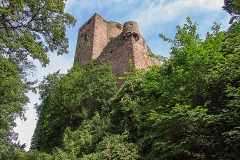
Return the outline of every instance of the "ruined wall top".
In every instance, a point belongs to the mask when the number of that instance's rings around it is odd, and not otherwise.
[[[129,22],[125,22],[123,27],[123,31],[125,34],[130,33],[135,33],[139,34],[139,28],[137,23],[133,21],[127,21]]]

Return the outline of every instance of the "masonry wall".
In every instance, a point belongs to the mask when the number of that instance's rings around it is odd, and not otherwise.
[[[125,71],[129,71],[129,60],[132,60],[133,67],[138,68],[142,68],[147,69],[151,65],[155,64],[160,65],[158,60],[150,57],[151,51],[147,45],[145,41],[140,34],[137,23],[132,21],[126,22],[123,26],[116,22],[108,22],[99,15],[95,14],[79,29],[78,39],[75,56],[75,62],[80,63],[81,69],[87,62],[93,58],[97,59],[97,64],[100,64],[104,62],[114,62],[112,69],[113,73],[117,76],[122,76]]]
[[[123,29],[122,25],[116,22],[108,22],[107,29],[107,41],[108,39],[107,43],[108,42],[112,40],[116,37],[122,33],[122,29]]]
[[[96,14],[94,14],[79,30],[77,43],[76,47],[75,58],[75,62],[81,63],[80,64],[81,69],[89,60],[98,58],[98,57],[101,53],[103,49],[107,44],[110,41],[114,38],[118,36],[122,31],[122,25],[116,22],[108,22],[101,17],[100,15]]]
[[[88,60],[92,58],[93,46],[94,29],[95,21],[93,18],[91,18],[79,29],[77,42],[76,47],[76,49],[74,63],[80,63],[80,65],[81,67],[86,64]]]
[[[106,34],[107,36],[107,23],[100,15],[96,14],[94,16],[95,22],[94,26],[93,43],[92,58],[97,58],[100,54],[107,43],[108,42],[107,38]]]
[[[103,62],[112,62],[113,64],[112,70],[115,75],[118,76],[122,76],[125,71],[130,71],[129,68],[129,61],[130,59],[133,60],[133,48],[131,39],[123,39],[123,34],[120,34],[120,35],[110,41],[109,42],[103,50],[101,54],[98,58],[97,60],[97,64],[101,64]]]
[[[113,62],[114,64],[112,69],[114,74],[118,76],[123,76],[124,72],[129,71],[129,60],[132,60],[133,67],[135,68],[139,68],[148,69],[148,66],[155,64],[158,65],[160,64],[158,60],[154,58],[150,57],[151,51],[147,45],[145,39],[140,35],[137,23],[132,21],[129,21],[124,24],[122,33],[118,36],[110,41],[108,43],[100,55],[97,59],[97,63],[104,62]]]
[[[134,52],[133,59],[133,63],[135,68],[141,68],[148,69],[148,67],[155,64],[156,65],[160,65],[160,62],[155,58],[153,58],[149,55],[152,54],[152,53],[150,49],[147,45],[145,40],[141,35],[138,40],[133,41],[133,54]]]

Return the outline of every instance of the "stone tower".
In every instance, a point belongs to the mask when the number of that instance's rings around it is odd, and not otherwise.
[[[146,42],[139,32],[139,29],[137,23],[132,21],[126,22],[123,26],[116,22],[108,22],[99,15],[96,12],[79,30],[74,62],[80,63],[81,69],[91,58],[97,59],[97,64],[100,64],[104,62],[113,62],[114,64],[112,69],[113,73],[117,76],[122,76],[125,71],[129,71],[129,60],[132,60],[133,67],[138,68],[142,68],[147,69],[147,67],[154,64],[156,65],[160,65],[160,63],[157,59],[150,57],[151,51],[147,45]]]

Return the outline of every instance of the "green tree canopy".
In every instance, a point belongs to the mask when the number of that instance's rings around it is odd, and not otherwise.
[[[16,145],[13,145],[12,141],[17,139],[17,135],[13,131],[13,127],[16,125],[14,121],[17,117],[24,118],[24,111],[26,110],[25,106],[28,101],[28,99],[25,94],[29,90],[32,82],[26,77],[34,71],[34,65],[32,59],[38,59],[43,66],[49,63],[48,55],[52,52],[56,52],[58,54],[62,54],[67,53],[68,43],[65,32],[66,32],[66,26],[73,26],[76,21],[74,17],[64,11],[65,5],[64,0],[1,0],[0,3],[0,109],[1,113],[0,118],[0,159],[14,159],[10,156],[16,152]],[[9,156],[4,158],[3,154]]]
[[[21,77],[19,76],[19,72],[15,65],[11,63],[11,62],[0,55],[0,114],[0,158],[3,157],[13,154],[14,149],[14,145],[12,143],[13,140],[17,140],[17,134],[14,133],[13,129],[16,125],[15,121],[16,117],[21,117],[19,118],[25,119],[24,114],[26,110],[25,106],[28,101],[28,99],[25,94],[26,94],[27,90],[27,86],[21,81]]]
[[[231,16],[231,18],[229,22],[231,24],[235,21],[239,22],[240,20],[240,1],[238,0],[224,0],[224,4],[223,9],[227,11]]]
[[[42,64],[44,66],[50,62],[47,55],[51,52],[57,52],[57,54],[61,54],[68,53],[67,49],[68,47],[68,40],[65,34],[66,29],[66,25],[71,26],[75,24],[75,18],[69,14],[64,12],[65,4],[63,0],[2,0],[0,4],[0,54],[5,57],[9,59],[16,64],[21,72],[25,72],[31,62],[29,61],[30,57],[34,59],[38,59]]]
[[[62,77],[58,72],[47,76],[39,85],[40,95],[42,102],[38,105],[36,107],[39,117],[37,125],[32,141],[31,148],[49,152],[55,147],[62,147],[62,136],[66,128],[68,127],[72,130],[76,130],[81,124],[83,120],[87,118],[91,118],[97,111],[101,115],[109,114],[109,108],[108,101],[111,97],[117,90],[117,84],[116,77],[112,74],[110,66],[106,64],[102,66],[96,67],[94,66],[94,62],[90,62],[90,63],[86,65],[84,69],[80,69],[80,68],[77,64],[70,70],[68,74]]]

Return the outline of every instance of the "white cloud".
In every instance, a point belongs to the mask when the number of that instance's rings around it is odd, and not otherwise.
[[[20,139],[21,144],[26,143],[27,147],[26,149],[28,150],[30,146],[31,140],[31,138],[34,132],[34,130],[36,126],[36,112],[33,106],[34,106],[34,104],[39,102],[38,99],[38,95],[37,95],[33,93],[29,93],[26,95],[30,98],[31,104],[30,102],[27,106],[28,109],[25,115],[27,118],[26,122],[19,119],[16,120],[17,125],[18,126],[14,128],[15,132],[19,134],[18,137],[19,141]]]
[[[82,16],[86,15],[83,13],[86,11],[93,11],[94,13],[99,11],[100,10],[105,9],[105,12],[108,13],[119,13],[130,8],[131,8],[131,6],[139,2],[132,0],[125,1],[127,0],[93,0],[95,1],[87,0],[68,0],[66,3],[66,11],[71,13],[75,13],[74,15],[78,16]],[[84,11],[84,12],[81,11],[85,10]]]
[[[159,3],[154,2],[146,4],[147,3],[143,3],[141,7],[137,9],[135,9],[131,16],[131,18],[138,22],[139,26],[141,26],[145,33],[145,30],[151,26],[159,24],[163,24],[167,22],[175,21],[179,21],[180,19],[184,19],[184,21],[187,16],[194,14],[208,13],[209,15],[208,19],[213,19],[214,15],[218,15],[218,13],[222,11],[221,7],[223,6],[223,1],[215,0],[182,0],[168,1],[162,0],[158,2]]]

